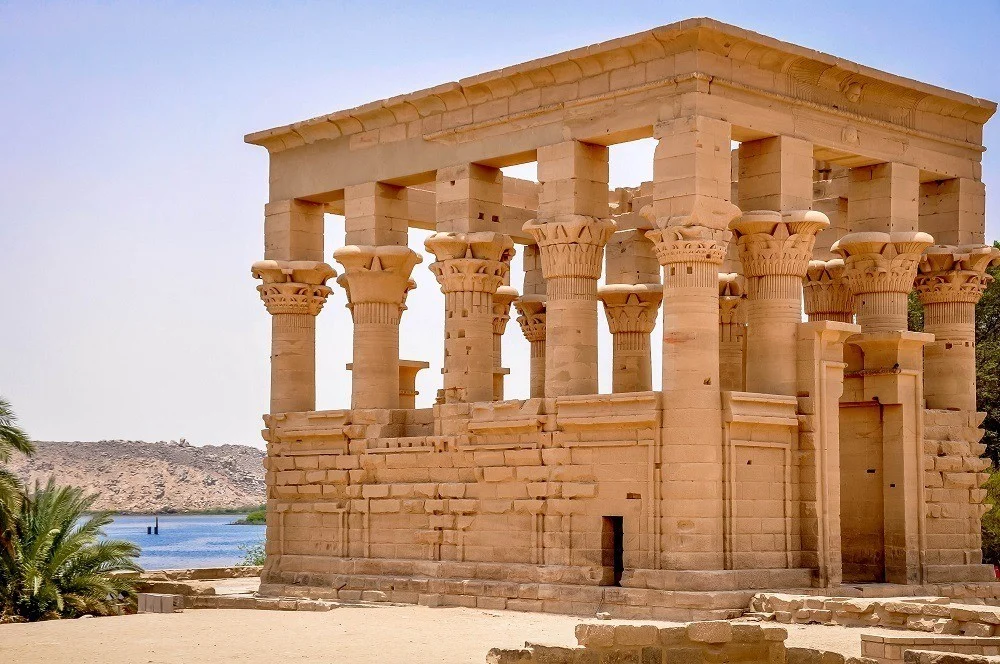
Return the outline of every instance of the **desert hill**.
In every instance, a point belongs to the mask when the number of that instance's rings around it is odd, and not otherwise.
[[[184,441],[154,442],[114,440],[93,442],[36,442],[37,453],[30,458],[14,454],[8,467],[30,487],[36,480],[44,482],[53,474],[58,483],[78,486],[101,495],[96,508],[124,512],[155,513],[236,508],[263,504],[265,497],[263,450],[244,445],[193,446]]]

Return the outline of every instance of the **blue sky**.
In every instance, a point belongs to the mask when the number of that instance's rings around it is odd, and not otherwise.
[[[1000,29],[1000,0],[955,3],[925,2],[650,2],[220,3],[0,2],[0,120],[7,129],[0,153],[0,276],[6,288],[0,322],[0,393],[12,401],[28,431],[40,440],[137,439],[259,443],[260,415],[267,407],[269,321],[249,276],[249,265],[262,255],[262,207],[266,197],[266,152],[241,142],[245,134],[701,14],[905,76],[994,100],[1000,99],[1000,76],[995,45]],[[403,327],[402,356],[433,362],[418,381],[418,403],[428,404],[439,386],[441,297],[424,264]],[[351,323],[338,288],[319,320],[319,407],[328,409],[348,405]],[[988,189],[988,238],[999,238],[1000,119],[987,126],[984,176]],[[527,344],[512,321],[504,342],[510,396],[527,394]],[[612,152],[613,184],[634,184],[652,174],[647,152],[640,146],[624,146]],[[343,236],[332,220],[328,229],[328,255]]]

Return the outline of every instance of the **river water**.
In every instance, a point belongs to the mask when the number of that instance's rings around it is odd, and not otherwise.
[[[240,549],[263,542],[265,529],[263,525],[228,525],[246,515],[168,515],[159,517],[159,535],[147,535],[147,527],[154,525],[154,516],[117,516],[105,530],[107,538],[128,540],[140,546],[142,550],[138,562],[145,570],[231,566],[243,559],[245,553]]]

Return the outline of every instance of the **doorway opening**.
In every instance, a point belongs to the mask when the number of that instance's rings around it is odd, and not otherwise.
[[[603,516],[602,521],[602,564],[605,569],[603,585],[620,586],[624,565],[624,541],[623,516]]]

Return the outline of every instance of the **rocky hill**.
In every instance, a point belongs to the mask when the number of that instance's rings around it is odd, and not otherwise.
[[[194,446],[184,441],[156,442],[114,440],[94,442],[36,442],[36,455],[30,458],[19,455],[12,456],[9,466],[29,487],[37,480],[44,483],[53,474],[58,483],[78,486],[101,495],[96,508],[121,512],[156,513],[238,508],[263,504],[265,500],[263,450],[244,445]]]

